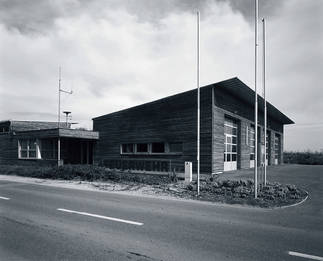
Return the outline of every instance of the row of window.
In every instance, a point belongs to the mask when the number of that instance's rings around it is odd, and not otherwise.
[[[183,146],[181,142],[159,142],[155,143],[129,143],[121,144],[121,146],[120,150],[121,154],[171,154],[175,154],[182,153],[183,151]]]
[[[33,159],[41,159],[39,158],[46,159],[54,159],[58,157],[57,148],[57,140],[53,139],[45,139],[41,140],[37,139],[20,139],[18,142],[18,157],[20,158]],[[61,147],[61,158],[65,158],[66,156],[66,145],[65,140],[61,140],[60,149]]]
[[[233,120],[225,117],[224,126],[224,133],[225,137],[224,150],[224,162],[233,162],[237,160],[238,136],[238,130],[239,126],[238,121]],[[255,130],[254,126],[250,126],[250,131],[248,126],[246,132],[246,143],[250,148],[250,158],[251,164],[255,159]],[[280,145],[280,137],[277,133],[275,136],[275,159],[279,159]],[[267,137],[266,142],[266,160],[268,160],[269,143],[268,136],[268,131],[265,137]]]

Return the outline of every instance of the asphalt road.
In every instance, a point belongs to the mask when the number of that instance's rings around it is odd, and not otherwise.
[[[297,206],[281,209],[268,210],[212,204],[179,200],[171,200],[111,193],[68,189],[0,180],[0,260],[152,260],[323,260],[323,226],[322,193],[319,189],[322,183],[323,167],[312,170],[308,167],[298,171],[292,168],[292,177],[299,175],[310,195],[307,201]],[[287,168],[283,166],[282,170],[286,172]]]

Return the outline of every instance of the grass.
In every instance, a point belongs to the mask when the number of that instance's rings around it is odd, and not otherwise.
[[[136,174],[117,170],[113,170],[94,165],[74,165],[52,166],[22,166],[0,165],[0,174],[46,179],[59,180],[66,180],[87,181],[91,182],[95,181],[101,184],[98,188],[104,189],[104,183],[124,184],[126,189],[131,190],[135,185],[140,188],[145,187],[145,193],[156,194],[203,201],[218,202],[228,204],[237,204],[268,208],[280,207],[294,204],[300,202],[307,197],[307,192],[290,184],[283,184],[275,183],[264,186],[258,188],[258,198],[254,199],[254,182],[252,179],[235,181],[223,180],[216,176],[212,176],[200,181],[200,192],[198,195],[196,181],[191,182],[179,181],[175,172],[173,172],[168,175],[158,175]]]

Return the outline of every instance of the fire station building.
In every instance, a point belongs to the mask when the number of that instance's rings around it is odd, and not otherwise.
[[[139,172],[167,172],[174,168],[183,172],[184,162],[193,162],[193,172],[196,172],[197,154],[197,88],[175,95],[127,109],[93,118],[93,131],[100,134],[94,149],[94,163],[112,168],[127,169]],[[255,124],[254,120],[255,92],[236,77],[200,88],[200,167],[201,173],[209,174],[232,170],[240,170],[254,167],[255,157],[261,157],[255,154],[255,146],[258,146],[258,151],[263,153],[263,159],[268,165],[283,164],[284,125],[295,123],[267,101],[267,125],[264,129],[264,100],[258,95],[258,144],[255,144]],[[264,150],[264,135],[266,135],[266,157]]]

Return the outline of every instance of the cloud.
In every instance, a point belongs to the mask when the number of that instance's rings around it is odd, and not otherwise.
[[[318,86],[321,68],[323,67],[323,41],[320,32],[322,28],[322,23],[318,19],[323,6],[321,2],[317,1],[301,2],[303,1],[286,1],[282,13],[278,14],[278,18],[268,22],[267,38],[268,40],[268,82],[271,88],[268,91],[271,98],[280,102],[282,107],[290,116],[299,120],[299,123],[312,122],[316,121],[323,96],[323,92]]]
[[[73,90],[73,95],[61,94],[61,108],[72,111],[73,120],[87,127],[91,127],[91,118],[191,89],[196,88],[196,10],[201,11],[201,86],[236,76],[254,89],[254,26],[253,22],[254,0],[242,1],[185,1],[181,0],[167,1],[126,1],[81,0],[55,1],[28,1],[28,4],[17,1],[2,1],[0,10],[0,35],[1,39],[0,52],[0,104],[0,119],[9,118],[31,120],[57,120],[58,106],[58,70],[62,68],[61,89],[68,91]],[[322,116],[319,70],[322,66],[322,41],[320,33],[320,11],[323,4],[319,1],[288,0],[272,3],[260,1],[260,18],[267,17],[267,97],[270,102],[297,123],[312,123]],[[307,148],[305,143],[298,146],[296,139],[306,132],[300,131],[293,133],[292,128],[287,127],[285,148]],[[315,150],[323,145],[308,142]],[[259,74],[259,86],[261,86],[261,74]]]

